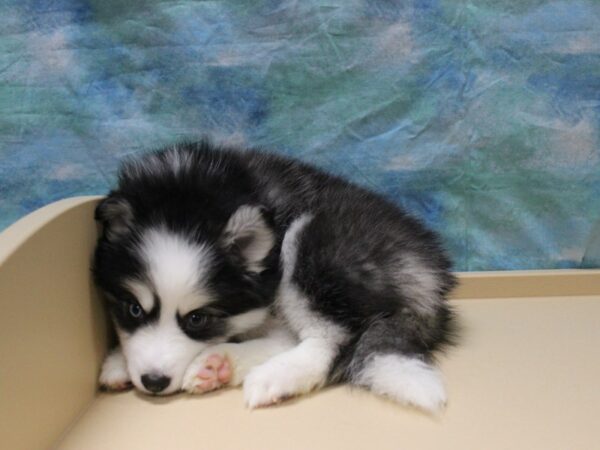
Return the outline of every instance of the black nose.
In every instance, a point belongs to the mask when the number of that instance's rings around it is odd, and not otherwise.
[[[142,383],[147,390],[153,393],[158,393],[164,390],[169,385],[171,380],[169,377],[158,374],[143,374],[141,378]]]

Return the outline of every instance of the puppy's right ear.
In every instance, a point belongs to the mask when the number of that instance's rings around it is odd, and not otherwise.
[[[273,231],[265,219],[262,208],[258,206],[244,205],[238,208],[229,219],[221,238],[221,242],[224,247],[229,250],[235,250],[242,258],[248,270],[254,272],[259,272],[263,269],[262,262],[270,252],[275,242],[275,236]]]
[[[130,232],[133,219],[133,212],[131,206],[127,200],[115,194],[111,194],[99,203],[95,211],[95,220],[103,224],[105,235],[109,241],[114,242],[125,236]]]

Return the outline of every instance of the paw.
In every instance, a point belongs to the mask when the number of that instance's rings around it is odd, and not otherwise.
[[[311,376],[311,374],[299,372],[286,364],[282,364],[277,361],[272,360],[251,370],[244,381],[244,397],[246,406],[252,409],[276,404],[291,397],[305,393],[314,389],[321,381],[320,377]]]
[[[199,394],[209,392],[224,387],[230,383],[232,376],[232,369],[230,361],[226,355],[210,351],[200,355],[190,366],[185,373],[182,389],[193,394]]]
[[[100,389],[108,391],[121,391],[129,389],[133,386],[126,366],[126,362],[124,356],[120,350],[115,350],[108,355],[103,363],[99,379]]]

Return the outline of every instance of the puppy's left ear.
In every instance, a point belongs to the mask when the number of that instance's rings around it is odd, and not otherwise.
[[[221,243],[226,249],[238,252],[249,271],[259,272],[263,269],[261,263],[271,250],[275,242],[275,236],[273,231],[265,218],[263,209],[258,206],[243,205],[237,209],[229,219],[221,237]]]
[[[111,192],[109,196],[101,201],[96,208],[95,213],[95,220],[101,223],[104,227],[104,231],[105,235],[109,241],[114,242],[129,234],[133,220],[133,212],[131,206],[127,200]]]

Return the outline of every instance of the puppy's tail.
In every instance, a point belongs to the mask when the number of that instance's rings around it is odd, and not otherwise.
[[[332,381],[346,381],[353,385],[368,389],[375,393],[389,398],[401,404],[410,405],[431,413],[437,413],[446,405],[446,393],[441,374],[432,362],[432,352],[451,342],[451,312],[443,308],[437,318],[423,322],[412,314],[383,318],[372,322],[345,351],[340,357],[332,373]]]
[[[377,394],[387,397],[401,404],[410,405],[431,413],[437,413],[446,405],[446,393],[440,373],[434,366],[417,357],[406,356],[399,354],[387,353],[389,354],[376,354],[366,361],[363,368],[355,374],[349,381],[354,385],[366,388]]]

